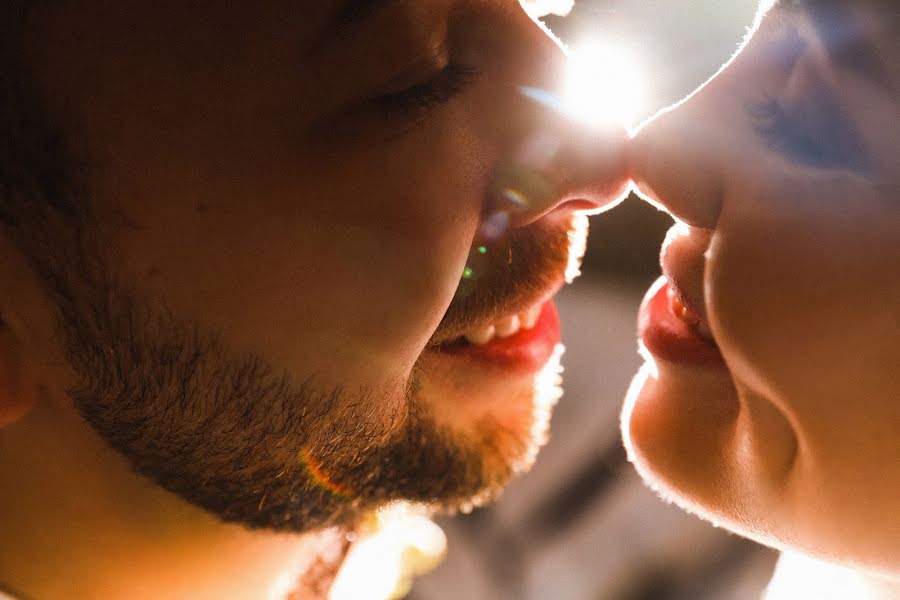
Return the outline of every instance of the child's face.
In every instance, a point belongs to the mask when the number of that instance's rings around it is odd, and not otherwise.
[[[672,230],[660,258],[668,284],[650,291],[642,308],[640,330],[649,361],[633,383],[623,416],[623,430],[632,458],[645,477],[686,508],[769,545],[797,547],[815,554],[883,570],[895,569],[900,561],[900,157],[900,68],[896,6],[891,2],[793,2],[773,8],[739,58],[691,99],[644,128],[633,145],[633,171],[641,190],[685,223]],[[674,293],[698,315],[685,314],[671,298]],[[716,347],[702,341],[707,325]]]

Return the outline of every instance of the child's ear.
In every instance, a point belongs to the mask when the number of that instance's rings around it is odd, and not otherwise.
[[[27,366],[23,346],[15,334],[2,319],[0,314],[0,429],[15,422],[26,414],[34,404],[38,396],[39,387]]]

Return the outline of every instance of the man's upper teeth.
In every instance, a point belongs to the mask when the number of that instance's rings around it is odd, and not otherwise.
[[[534,327],[540,316],[542,308],[541,305],[535,305],[522,313],[521,322],[521,326],[525,329],[530,329]]]
[[[498,320],[495,324],[496,335],[501,338],[508,337],[518,331],[520,327],[520,320],[518,315],[511,315]]]
[[[496,327],[492,324],[490,325],[484,326],[473,329],[464,336],[468,342],[478,345],[485,344],[494,338],[496,334]]]
[[[541,313],[541,306],[537,305],[519,313],[503,317],[492,323],[470,329],[464,336],[467,341],[476,345],[486,344],[496,337],[503,338],[509,337],[524,329],[530,329],[534,327]]]

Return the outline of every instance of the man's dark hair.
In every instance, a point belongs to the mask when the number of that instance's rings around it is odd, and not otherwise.
[[[29,61],[25,42],[28,20],[38,4],[39,0],[3,0],[0,5],[0,135],[0,222],[15,238],[20,238],[28,228],[38,224],[52,214],[59,216],[75,216],[78,212],[76,175],[78,171],[63,127],[52,115]]]

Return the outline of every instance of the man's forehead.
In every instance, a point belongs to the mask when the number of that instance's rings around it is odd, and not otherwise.
[[[397,0],[318,0],[311,2],[288,0],[260,3],[254,0],[233,0],[227,3],[216,0],[157,0],[148,3],[143,0],[93,1],[65,0],[3,0],[23,7],[22,12],[29,15],[29,29],[40,39],[46,24],[63,25],[66,29],[100,33],[104,36],[119,36],[123,42],[137,42],[143,36],[156,32],[161,36],[182,36],[199,35],[198,42],[221,35],[242,37],[264,34],[266,28],[279,28],[279,23],[300,42],[324,35],[334,25],[363,18],[380,6]]]

